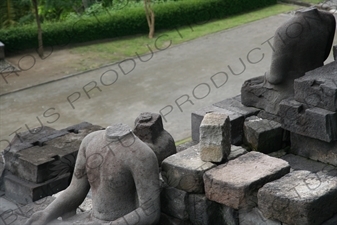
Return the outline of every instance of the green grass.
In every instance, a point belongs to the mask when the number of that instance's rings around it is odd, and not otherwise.
[[[191,25],[191,27],[183,27],[176,30],[162,31],[157,31],[154,39],[150,39],[145,35],[141,35],[111,40],[106,40],[99,43],[78,47],[74,47],[71,52],[77,54],[96,53],[100,58],[112,61],[116,61],[124,59],[127,57],[135,56],[137,52],[140,55],[145,54],[150,52],[148,46],[150,46],[153,51],[156,51],[155,45],[155,41],[158,48],[164,48],[171,44],[175,45],[207,35],[254,21],[274,15],[296,9],[297,6],[281,4],[277,4],[272,6],[257,10],[252,12],[230,17],[220,20],[213,21],[200,25]]]
[[[193,138],[189,137],[187,138],[186,138],[182,140],[175,142],[175,145],[178,146],[182,144],[186,143],[193,140],[191,139]]]
[[[299,1],[310,3],[316,4],[324,2],[324,0],[301,0]]]

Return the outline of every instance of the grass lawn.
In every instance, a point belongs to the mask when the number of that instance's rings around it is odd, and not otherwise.
[[[151,52],[148,47],[149,45],[154,52],[156,50],[153,43],[156,43],[158,49],[167,47],[169,44],[175,45],[213,33],[238,26],[247,23],[278,14],[296,9],[298,6],[282,4],[277,4],[272,6],[247,13],[222,19],[221,20],[211,21],[199,25],[193,24],[173,30],[157,31],[155,38],[150,39],[145,35],[141,35],[122,38],[111,40],[105,40],[89,45],[74,47],[70,52],[74,54],[82,54],[93,53],[102,59],[106,59],[110,62],[118,61],[136,55],[136,53],[140,55]],[[160,36],[157,41],[155,40]]]
[[[299,1],[310,3],[316,4],[324,2],[324,0],[301,0]]]

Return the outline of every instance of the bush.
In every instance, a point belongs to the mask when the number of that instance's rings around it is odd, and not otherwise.
[[[70,43],[76,43],[108,38],[112,38],[149,32],[143,6],[126,8],[112,13],[107,13],[89,17],[83,17],[62,22],[46,22],[42,24],[44,46],[66,45]],[[213,19],[217,19],[274,4],[276,4],[276,0],[183,0],[181,1],[168,1],[163,4],[154,4],[153,7],[156,17],[155,26],[157,30],[164,29],[174,28],[185,25],[199,24]],[[32,24],[4,29],[0,30],[0,40],[6,45],[6,51],[10,52],[37,47],[37,30],[36,25]]]

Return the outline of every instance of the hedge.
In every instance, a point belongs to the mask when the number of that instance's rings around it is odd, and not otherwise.
[[[110,14],[71,21],[48,23],[42,23],[44,46],[66,45],[70,43],[76,43],[124,36],[144,33],[148,33],[148,28],[143,7],[134,7],[132,8],[125,8]],[[217,19],[263,7],[274,4],[276,4],[277,0],[185,0],[183,1],[172,1],[161,4],[155,4],[153,7],[156,17],[155,25],[156,30],[174,28],[185,25],[202,23],[212,19]],[[19,50],[35,48],[38,46],[37,41],[37,29],[35,24],[30,25],[20,26],[0,30],[0,41],[5,44],[7,52],[19,51]]]

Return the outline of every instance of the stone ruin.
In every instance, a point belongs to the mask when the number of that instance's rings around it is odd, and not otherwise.
[[[335,61],[325,65],[323,63],[330,52],[336,24],[332,15],[314,9],[296,13],[295,17],[276,31],[274,42],[275,51],[273,55],[271,68],[264,76],[248,80],[242,85],[241,95],[202,108],[191,114],[192,132],[192,142],[180,146],[176,149],[172,137],[163,127],[160,114],[143,113],[136,119],[133,133],[155,152],[160,168],[160,221],[156,224],[167,225],[214,225],[218,224],[249,225],[337,225],[337,73],[336,46],[333,47]],[[22,204],[29,204],[21,208],[12,224],[23,224],[26,218],[34,212],[45,208],[49,203],[54,201],[54,197],[45,198],[44,202],[39,204],[31,203],[66,188],[69,184],[80,142],[87,134],[104,128],[86,123],[82,123],[59,131],[46,127],[35,135],[29,132],[18,134],[4,153],[5,170],[0,181],[5,190],[6,196]],[[89,203],[89,208],[82,204],[78,209],[77,213],[90,210],[93,196],[89,194],[83,203]],[[136,222],[127,224],[141,224]]]

